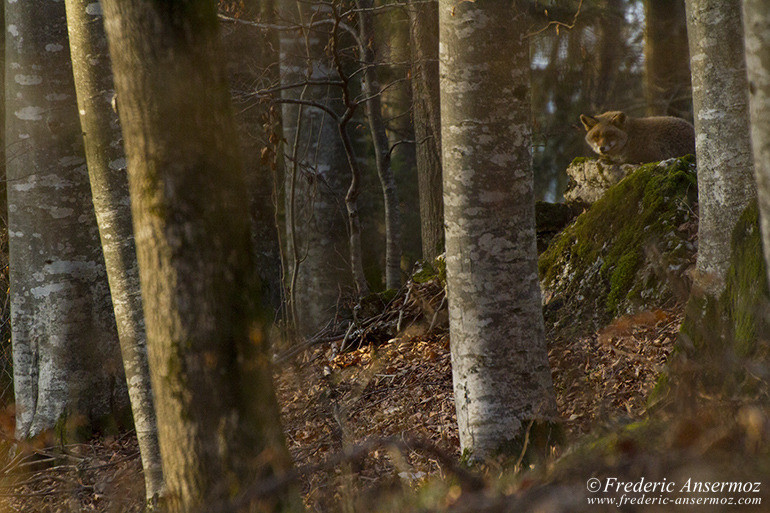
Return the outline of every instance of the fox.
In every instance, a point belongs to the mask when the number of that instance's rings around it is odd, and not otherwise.
[[[587,132],[585,139],[594,152],[602,158],[618,164],[637,164],[653,162],[695,153],[695,134],[693,125],[683,119],[669,116],[635,118],[628,116],[623,111],[609,111],[599,115],[589,116],[581,114],[580,119]]]

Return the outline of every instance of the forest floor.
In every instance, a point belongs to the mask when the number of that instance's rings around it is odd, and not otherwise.
[[[399,321],[399,335],[383,343],[367,343],[339,352],[342,338],[307,345],[293,355],[280,355],[275,378],[288,445],[302,474],[305,499],[310,511],[390,511],[382,495],[398,488],[400,497],[427,481],[444,483],[431,501],[449,509],[462,503],[458,486],[451,486],[452,463],[460,456],[453,399],[448,336],[443,289],[436,280],[425,283],[410,283],[385,311],[358,334],[359,343],[381,327]],[[647,414],[648,398],[673,348],[682,316],[680,305],[671,306],[621,318],[592,334],[566,337],[552,329],[548,334],[549,354],[557,399],[568,442],[612,424],[642,419]],[[12,460],[1,462],[0,512],[68,512],[72,511],[131,512],[142,510],[143,481],[135,436],[128,434],[121,437],[107,437],[54,450],[41,445]],[[11,440],[11,422],[4,422],[5,440]],[[484,475],[499,474],[499,469],[487,468]],[[556,449],[554,458],[564,451]]]

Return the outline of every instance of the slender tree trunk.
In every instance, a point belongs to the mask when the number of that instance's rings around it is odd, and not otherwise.
[[[100,5],[90,0],[66,0],[67,21],[75,84],[94,207],[101,240],[113,304],[134,422],[143,464],[147,499],[152,502],[163,493],[163,478],[157,434],[157,429],[147,356],[146,337],[137,264],[121,130],[117,116],[111,106],[114,93],[109,56]]]
[[[248,216],[248,192],[237,146],[237,136],[221,54],[214,2],[171,3],[148,0],[104,0],[103,5],[127,154],[133,219],[146,321],[151,373],[156,400],[160,444],[167,487],[164,505],[171,512],[188,512],[206,506],[229,510],[227,502],[254,480],[284,473],[291,464],[283,439],[272,382],[267,338],[270,314],[259,316],[259,285],[255,270]],[[285,511],[292,498],[280,493],[261,505],[259,511]]]
[[[417,163],[413,117],[413,101],[411,76],[412,50],[410,41],[411,25],[408,13],[409,5],[385,10],[377,8],[387,4],[376,0],[373,21],[373,32],[376,36],[375,52],[378,62],[377,75],[381,85],[382,113],[391,150],[391,162],[399,199],[401,223],[401,267],[409,266],[417,259],[422,258],[422,247],[420,221]]]
[[[529,49],[526,15],[508,2],[457,2],[453,0],[439,0],[440,40],[441,107],[447,258],[447,279],[454,392],[462,449],[470,451],[473,458],[487,458],[511,443],[521,442],[530,420],[552,420],[556,409],[546,349],[538,279],[534,216],[533,174],[531,164]]]
[[[303,101],[319,103],[338,113],[343,110],[338,85],[301,85],[282,90],[281,97],[287,102],[282,105],[283,132],[286,143],[285,186],[286,205],[287,277],[290,309],[296,313],[296,326],[300,333],[309,334],[323,326],[335,314],[340,288],[351,285],[348,242],[344,201],[347,189],[348,164],[336,121],[321,108],[290,102]],[[310,78],[320,83],[340,80],[326,57],[324,49],[328,43],[328,24],[310,30],[282,31],[280,37],[280,72],[282,85],[304,84]],[[314,16],[310,7],[295,0],[281,0],[280,7],[282,18],[307,24]]]
[[[597,74],[597,81],[592,100],[595,110],[600,111],[607,110],[610,104],[610,100],[613,96],[614,79],[617,75],[620,60],[624,50],[624,45],[622,29],[623,25],[624,7],[622,0],[603,0],[603,13],[600,19],[600,38],[597,43],[598,55],[596,66]]]
[[[724,286],[724,279],[729,266],[732,232],[741,213],[756,193],[753,175],[751,144],[749,130],[748,93],[740,0],[688,0],[687,5],[687,17],[692,73],[694,115],[698,169],[699,209],[699,240],[696,285],[708,293],[717,296]]]
[[[433,1],[413,0],[408,8],[410,20],[410,28],[413,59],[412,76],[414,125],[416,144],[418,181],[420,205],[422,251],[424,259],[433,259],[444,250],[444,218],[442,189],[441,138],[441,120],[438,63],[439,36],[438,23],[438,3]]]
[[[692,120],[692,104],[691,81],[688,41],[684,0],[644,0],[645,14],[644,50],[645,58],[645,94],[647,106],[647,116],[670,115]]]
[[[128,408],[128,398],[115,320],[89,185],[77,110],[68,45],[65,9],[63,2],[7,2],[5,10],[8,36],[6,96],[9,114],[6,118],[9,232],[12,327],[17,420],[17,437],[23,438],[53,427],[67,418],[76,419],[75,426]]]
[[[744,0],[743,6],[744,12],[745,41],[750,97],[751,130],[752,136],[754,160],[764,253],[767,262],[768,278],[770,282],[770,57],[770,4],[763,0]]]
[[[401,285],[401,270],[400,265],[402,253],[401,234],[401,218],[397,187],[391,164],[391,156],[390,145],[382,112],[382,101],[379,82],[377,74],[374,46],[376,44],[372,16],[373,0],[357,0],[359,28],[359,50],[361,63],[364,67],[362,82],[363,93],[367,99],[366,110],[374,148],[376,166],[383,193],[385,214],[386,252],[385,264],[387,289],[398,289]]]
[[[244,23],[229,23],[222,32],[223,45],[226,58],[228,76],[231,87],[238,134],[247,179],[251,193],[250,204],[257,269],[264,288],[264,295],[276,311],[280,308],[282,299],[281,266],[277,227],[275,223],[275,207],[273,199],[274,183],[269,163],[263,161],[260,150],[270,143],[264,140],[263,126],[270,105],[255,98],[252,93],[255,89],[268,88],[278,81],[277,70],[272,64],[278,61],[278,45],[264,44],[268,36],[264,31]],[[241,3],[246,11],[241,15],[248,20],[258,17],[264,23],[270,23],[274,14],[270,12],[270,1],[247,0]]]

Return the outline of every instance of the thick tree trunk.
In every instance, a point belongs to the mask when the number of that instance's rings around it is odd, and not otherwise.
[[[466,2],[458,4],[453,0],[439,0],[441,48],[440,65],[447,278],[454,391],[462,450],[469,450],[474,458],[486,458],[511,443],[520,442],[531,419],[552,420],[556,409],[546,349],[537,270],[533,182],[530,147],[530,95],[528,25],[525,14],[506,2]]]
[[[359,28],[359,51],[361,63],[364,67],[362,82],[362,90],[367,100],[366,111],[375,153],[375,162],[383,193],[385,217],[386,247],[385,267],[386,271],[386,289],[398,289],[401,285],[401,258],[402,254],[401,233],[401,216],[397,188],[391,164],[391,156],[390,145],[382,112],[382,100],[376,66],[376,58],[373,46],[376,44],[372,16],[373,0],[357,0]]]
[[[151,373],[155,393],[160,443],[167,488],[165,507],[172,512],[195,511],[205,505],[228,510],[227,502],[254,480],[285,472],[290,465],[281,430],[278,408],[272,386],[267,334],[269,314],[259,318],[259,286],[254,265],[248,216],[248,192],[237,146],[237,137],[219,41],[214,1],[185,4],[135,0],[105,0],[103,4],[128,159],[129,181],[146,323]],[[262,506],[262,511],[284,511],[292,499],[281,493]]]
[[[68,45],[64,3],[59,2],[6,2],[7,66],[6,96],[9,115],[6,119],[9,231],[12,328],[17,420],[16,436],[22,438],[52,428],[66,416],[88,422],[128,407],[128,399],[111,299],[90,191],[77,110]]]
[[[699,211],[699,241],[696,283],[699,289],[716,296],[723,288],[725,275],[729,267],[731,234],[739,217],[756,192],[754,183],[749,125],[748,94],[740,0],[688,0],[687,5],[687,18],[692,74],[694,115],[698,169]]]
[[[439,36],[438,23],[438,2],[426,2],[422,0],[413,0],[408,9],[409,15],[413,61],[412,74],[414,128],[416,144],[418,181],[420,204],[422,251],[423,259],[433,259],[444,250],[444,218],[442,189],[441,138],[441,120],[438,63]]]
[[[751,129],[758,200],[760,213],[763,244],[768,273],[768,278],[770,282],[770,58],[770,4],[764,0],[744,0],[743,6],[744,10],[745,44],[750,96]]]
[[[321,108],[291,102],[302,101],[319,103],[338,113],[343,110],[338,85],[301,85],[282,90],[281,95],[284,101],[282,109],[283,132],[286,143],[285,186],[286,208],[286,262],[288,297],[296,326],[300,333],[309,334],[326,324],[336,311],[340,287],[351,286],[351,269],[348,258],[349,246],[346,229],[347,218],[344,205],[349,169],[336,121]],[[280,73],[282,86],[302,84],[311,79],[319,83],[339,81],[323,50],[328,43],[328,26],[320,26],[312,30],[280,32]],[[308,22],[312,17],[309,7],[294,0],[282,0],[280,16],[285,19]]]
[[[647,107],[646,112],[648,116],[670,115],[692,120],[692,102],[689,52],[684,0],[644,0],[645,14],[644,50],[645,58],[645,94]]]
[[[75,84],[94,207],[105,260],[136,432],[143,464],[147,500],[152,501],[163,492],[163,478],[157,434],[157,429],[147,356],[146,337],[126,171],[120,126],[111,104],[114,94],[109,56],[101,11],[92,0],[66,0],[67,21]]]

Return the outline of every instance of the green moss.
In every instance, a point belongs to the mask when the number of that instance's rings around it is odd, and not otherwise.
[[[732,264],[727,275],[726,288],[722,300],[728,310],[725,314],[731,319],[732,337],[736,352],[740,356],[746,356],[754,352],[758,334],[768,334],[768,329],[763,312],[767,306],[769,296],[765,261],[763,253],[757,203],[753,203],[744,212],[739,220],[733,233],[732,244],[733,251]]]
[[[414,272],[411,278],[415,283],[425,283],[437,279],[444,287],[446,284],[446,263],[443,255],[438,257],[431,262],[425,261],[421,261],[418,270]]]
[[[394,299],[398,293],[398,289],[387,289],[379,293],[379,295],[383,303],[387,304],[388,303]]]
[[[757,207],[755,202],[746,208],[733,230],[731,263],[725,281],[725,289],[719,297],[708,294],[693,294],[689,299],[677,349],[697,364],[698,374],[690,377],[711,392],[719,391],[734,392],[737,386],[744,393],[755,386],[756,379],[745,372],[751,360],[766,362],[767,346],[759,341],[767,340],[770,330],[766,313],[770,304],[770,293],[768,289],[765,260],[763,254]]]
[[[594,265],[599,265],[603,291],[595,290],[596,295],[606,294],[604,305],[609,315],[616,315],[623,301],[632,299],[628,292],[642,292],[634,283],[644,259],[644,248],[650,244],[660,244],[675,236],[676,228],[689,216],[689,205],[697,195],[694,161],[693,157],[684,157],[663,168],[656,163],[642,166],[612,188],[586,212],[556,238],[539,259],[540,278],[545,286],[551,285],[567,266],[579,277]]]
[[[630,251],[622,255],[614,269],[612,271],[610,279],[610,292],[607,298],[607,308],[613,311],[616,311],[621,300],[625,298],[634,281],[641,257],[640,251]]]
[[[582,164],[588,161],[593,160],[595,160],[588,157],[577,157],[570,162],[570,166]]]

